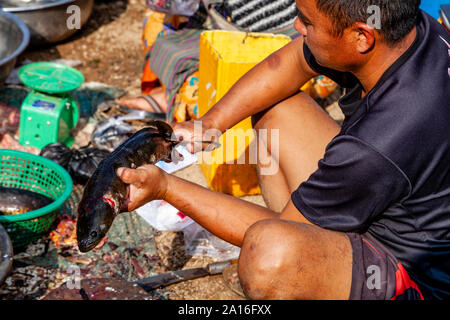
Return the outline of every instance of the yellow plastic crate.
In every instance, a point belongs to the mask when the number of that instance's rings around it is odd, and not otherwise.
[[[283,35],[235,32],[215,30],[203,32],[200,38],[199,93],[199,113],[202,117],[214,104],[220,100],[233,85],[240,78],[254,66],[272,53],[290,42],[290,37]],[[226,132],[220,139],[222,147],[211,152],[202,152],[200,158],[201,168],[211,189],[238,197],[257,194],[261,193],[258,183],[255,164],[249,158],[249,146],[254,138],[252,128],[251,119],[247,118]]]

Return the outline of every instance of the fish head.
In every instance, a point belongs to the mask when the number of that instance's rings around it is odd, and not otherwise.
[[[110,203],[102,198],[89,202],[86,206],[82,201],[78,208],[78,216],[76,229],[78,246],[81,252],[87,252],[96,247],[99,242],[103,239],[110,228],[113,222],[116,213]]]
[[[154,127],[159,133],[162,136],[166,139],[171,139],[173,134],[173,129],[170,125],[163,121],[157,120],[153,120],[155,121],[150,121],[149,124],[150,127]]]

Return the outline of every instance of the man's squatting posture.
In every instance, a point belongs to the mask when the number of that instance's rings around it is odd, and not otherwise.
[[[294,25],[301,35],[270,56],[242,77],[222,99],[201,118],[203,130],[217,129],[222,133],[250,115],[255,129],[279,130],[279,142],[277,146],[259,144],[270,152],[272,147],[278,147],[280,157],[271,159],[280,166],[275,175],[258,175],[267,208],[216,192],[169,174],[152,165],[134,169],[119,168],[117,174],[125,182],[130,184],[129,212],[154,199],[164,199],[219,237],[242,248],[238,268],[240,282],[247,297],[253,299],[441,299],[450,298],[450,128],[449,35],[439,23],[419,9],[420,0],[296,0],[299,13]],[[341,128],[311,98],[298,90],[308,80],[320,74],[330,77],[346,89],[346,95],[339,101],[346,118]],[[194,135],[194,125],[192,121],[174,124],[175,134],[186,141],[203,140]],[[381,30],[373,29],[367,22],[367,7],[378,4],[381,14]],[[369,286],[370,270],[377,270],[380,278]],[[190,152],[199,151],[200,146],[189,143]]]

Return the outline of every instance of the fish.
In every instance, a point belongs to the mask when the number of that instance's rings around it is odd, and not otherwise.
[[[44,207],[48,205],[54,201],[54,200],[49,197],[42,195],[38,193],[27,190],[0,186],[0,215],[13,215],[20,214],[36,210]]]
[[[138,131],[120,145],[101,162],[88,181],[83,191],[83,195],[78,206],[78,215],[76,229],[78,247],[81,252],[87,252],[96,247],[101,240],[105,237],[115,218],[119,214],[126,211],[126,202],[129,196],[128,185],[121,180],[116,174],[116,170],[120,167],[136,168],[146,164],[153,164],[162,160],[170,162],[176,154],[181,160],[182,156],[173,149],[181,141],[172,139],[173,130],[171,126],[163,121],[156,120],[149,122],[149,126]]]

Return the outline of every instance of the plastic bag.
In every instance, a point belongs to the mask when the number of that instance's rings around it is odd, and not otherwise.
[[[207,256],[223,260],[238,258],[241,249],[215,236],[177,209],[165,201],[161,200],[155,200],[145,205],[145,209],[141,208],[135,211],[154,228],[161,231],[179,232],[182,231],[184,235],[186,254],[192,256]]]
[[[106,158],[109,154],[109,151],[96,148],[82,148],[79,150],[73,150],[72,156],[69,162],[69,173],[72,177],[76,183],[84,185],[86,184],[97,168],[102,160]]]
[[[109,151],[96,148],[88,148],[88,146],[83,147],[78,150],[68,148],[65,144],[57,142],[48,145],[41,150],[40,155],[49,159],[59,164],[68,171],[74,182],[75,183],[85,185],[96,169],[101,161],[109,155]]]
[[[161,231],[170,231],[174,232],[181,231],[193,222],[193,220],[165,201],[159,200],[154,200],[135,210],[139,215],[154,228]],[[191,165],[197,161],[197,157],[188,151],[185,146],[179,145],[174,150],[181,154],[183,160],[175,162],[158,161],[155,165],[170,174]]]
[[[181,231],[195,221],[193,220],[171,205],[165,201],[161,200],[154,200],[147,204],[144,209],[140,208],[141,209],[136,210],[139,215],[153,227],[158,230],[163,231],[170,231],[174,232]]]
[[[72,155],[72,151],[64,144],[59,142],[55,143],[53,143],[46,146],[41,150],[40,155],[53,161],[57,163],[67,170],[70,159]]]
[[[189,217],[165,201],[159,200],[154,200],[136,210],[135,212],[154,228],[161,231],[166,231],[177,232],[182,231],[184,235],[185,246],[187,254],[193,256],[208,256],[223,260],[232,259],[239,257],[240,248],[233,245],[218,238],[202,227]],[[181,145],[176,147],[176,150],[183,156],[183,160],[177,163],[167,163],[162,161],[155,164],[168,173],[172,173],[188,166],[196,162],[197,157],[189,152],[186,147]]]
[[[132,136],[135,130],[132,126],[126,123],[118,117],[113,117],[99,123],[97,125],[93,132],[91,141],[93,141],[95,147],[107,150],[111,152],[117,148],[121,144],[125,141]]]
[[[183,229],[184,239],[186,251],[186,254],[192,256],[206,256],[216,258],[220,260],[229,260],[238,258],[240,253],[240,248],[229,243],[219,238],[211,233],[195,222]]]
[[[146,0],[146,4],[148,8],[156,11],[168,14],[175,15],[188,16],[192,16],[198,10],[199,6],[200,0]]]
[[[142,110],[133,110],[125,115],[116,115],[98,123],[93,132],[91,141],[93,141],[96,147],[107,150],[111,152],[115,149],[122,143],[133,135],[137,130],[131,125],[126,123],[125,121],[136,120],[140,120],[144,123],[155,120],[164,120],[166,114],[149,112]],[[109,103],[104,103],[102,107],[108,108]],[[128,108],[124,107],[122,108],[126,109]]]

